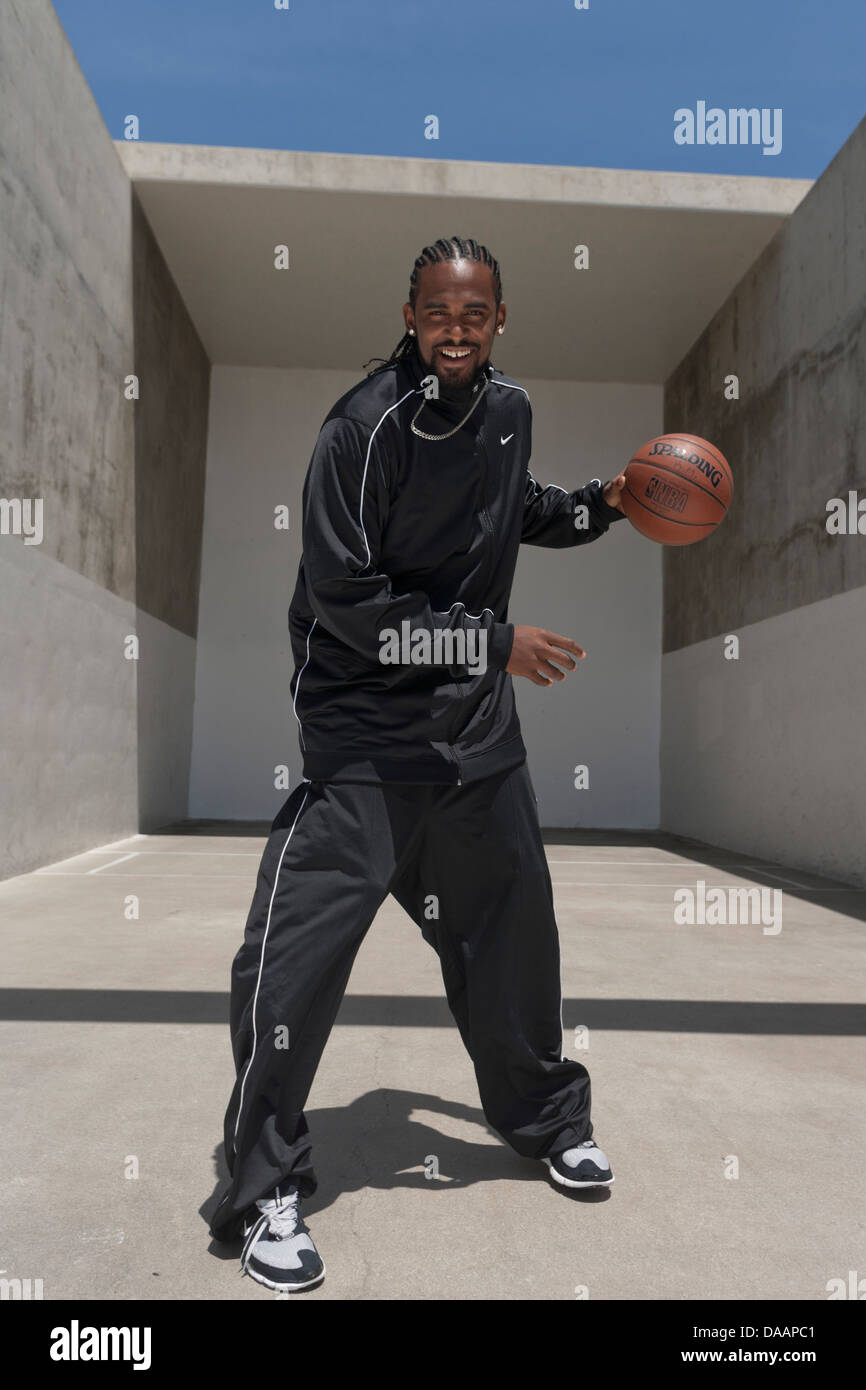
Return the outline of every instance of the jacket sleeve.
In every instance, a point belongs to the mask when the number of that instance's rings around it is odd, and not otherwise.
[[[492,610],[486,608],[479,614],[469,614],[458,601],[446,612],[432,610],[428,596],[423,591],[395,592],[390,577],[381,570],[380,554],[390,506],[381,436],[362,422],[336,417],[327,420],[320,431],[305,483],[303,498],[303,560],[308,598],[315,616],[331,634],[373,663],[381,659],[385,630],[400,632],[406,619],[413,637],[421,631],[430,635],[430,663],[448,668],[455,676],[478,673],[475,662],[454,663],[453,638],[436,645],[436,633],[479,630],[487,635],[474,652],[485,655],[485,666],[505,670],[513,642],[513,624],[496,622]]]
[[[602,482],[597,479],[570,492],[556,485],[541,487],[527,468],[522,542],[546,547],[559,548],[591,542],[606,533],[612,523],[624,518],[624,513],[608,504],[604,498]]]
[[[606,533],[612,522],[623,519],[624,513],[608,504],[604,498],[602,482],[598,479],[571,492],[557,485],[540,486],[527,467],[525,490],[522,542],[552,548],[560,548],[589,542]],[[527,398],[528,418],[528,446],[531,451],[532,410]]]

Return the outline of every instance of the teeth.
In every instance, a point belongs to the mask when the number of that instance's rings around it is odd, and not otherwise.
[[[471,351],[471,349],[456,350],[443,348],[441,351],[445,356],[456,359],[467,356]]]

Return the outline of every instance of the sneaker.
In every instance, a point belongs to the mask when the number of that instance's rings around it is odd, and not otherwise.
[[[552,1178],[561,1185],[573,1188],[585,1188],[611,1185],[614,1180],[608,1158],[596,1144],[594,1140],[590,1138],[558,1154],[546,1157],[542,1160],[548,1167]]]
[[[276,1187],[271,1197],[257,1201],[246,1217],[243,1230],[245,1242],[241,1257],[241,1271],[269,1288],[282,1292],[293,1292],[311,1287],[324,1279],[325,1268],[300,1214],[298,1188],[290,1185],[284,1188]]]

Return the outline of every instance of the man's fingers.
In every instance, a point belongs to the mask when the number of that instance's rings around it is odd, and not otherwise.
[[[539,686],[548,687],[563,680],[586,655],[586,650],[570,637],[544,629],[518,626],[515,630],[515,637],[511,658],[506,668],[511,674],[523,676]]]
[[[572,653],[581,659],[586,656],[585,650],[574,640],[564,636],[550,632],[545,632],[544,636],[548,643],[561,649]]]
[[[558,681],[564,680],[566,676],[565,672],[552,662],[547,660],[539,660],[535,669],[540,673]],[[572,663],[570,669],[574,669],[574,663]],[[565,658],[559,658],[560,660],[565,661]]]
[[[560,650],[554,647],[550,647],[547,653],[543,658],[546,662],[555,664],[559,667],[563,667],[568,671],[576,669],[576,662],[571,656]]]

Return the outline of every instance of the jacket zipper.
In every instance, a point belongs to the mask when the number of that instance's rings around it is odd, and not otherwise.
[[[488,563],[484,578],[485,585],[492,577],[495,567],[494,529],[492,519],[487,508],[490,466],[490,461],[486,446],[486,437],[483,431],[486,426],[481,431],[481,445],[483,457],[482,508],[480,513],[482,526],[488,537]]]
[[[485,583],[492,574],[495,562],[494,545],[494,530],[492,520],[487,509],[487,492],[489,476],[489,460],[482,432],[480,441],[483,458],[483,469],[482,492],[483,503],[480,514],[482,529],[486,532],[488,539],[488,564],[485,576]],[[457,776],[456,785],[459,787],[463,785],[461,761],[453,746],[449,745],[450,751],[454,759],[457,770]]]
[[[482,526],[486,530],[488,537],[488,551],[489,549],[487,572],[485,575],[485,582],[492,576],[495,560],[494,547],[493,543],[494,537],[494,530],[492,520],[485,506],[482,510],[481,515]]]

